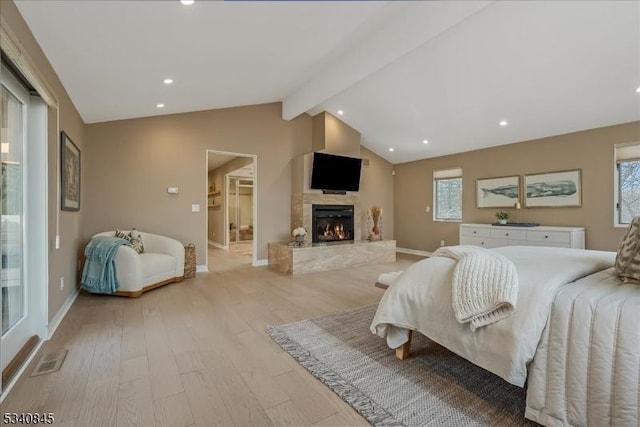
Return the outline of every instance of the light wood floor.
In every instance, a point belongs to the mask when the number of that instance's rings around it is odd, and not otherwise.
[[[420,258],[399,254],[398,262],[295,277],[274,272],[265,267],[252,268],[249,256],[238,256],[219,249],[209,249],[209,273],[198,274],[196,278],[151,291],[136,299],[81,294],[51,340],[42,347],[45,352],[66,348],[69,352],[60,372],[30,378],[31,367],[4,401],[1,412],[54,412],[57,426],[228,426],[313,425],[323,426],[368,425],[364,419],[280,349],[264,331],[266,324],[277,325],[376,303],[384,291],[374,287],[375,278],[383,272],[403,269]]]

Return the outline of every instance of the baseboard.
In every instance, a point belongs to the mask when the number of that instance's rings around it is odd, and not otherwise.
[[[42,346],[47,340],[41,339],[40,338],[39,342],[14,376],[8,385],[3,384],[2,394],[0,396],[0,404],[8,396],[12,389],[19,380],[26,370],[30,365],[35,357],[39,352]]]
[[[255,260],[252,264],[253,268],[254,267],[268,266],[268,259],[263,259],[261,260]]]
[[[197,265],[196,269],[196,273],[208,272],[209,270],[207,265]]]
[[[48,335],[47,339],[51,339],[58,327],[72,305],[75,301],[79,294],[79,290],[77,287],[67,299],[63,305],[49,323],[47,327],[47,331]]]
[[[422,256],[429,257],[432,255],[432,252],[423,251],[419,250],[404,248],[396,247],[396,252],[407,254]]]
[[[208,243],[211,246],[221,249],[226,249],[225,246],[213,241],[209,240]]]

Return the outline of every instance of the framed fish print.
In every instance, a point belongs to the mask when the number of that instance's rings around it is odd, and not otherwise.
[[[520,199],[520,176],[508,176],[506,177],[501,177],[478,179],[476,181],[476,206],[479,208],[513,208]]]
[[[543,207],[581,207],[581,170],[572,170],[525,175],[524,181],[525,205],[526,208]]]

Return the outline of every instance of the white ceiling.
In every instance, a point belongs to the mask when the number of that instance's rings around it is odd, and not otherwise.
[[[179,1],[15,1],[86,123],[226,107],[283,101],[283,118],[290,119],[302,113],[346,111],[340,118],[362,133],[364,146],[395,163],[639,120],[640,116],[640,10],[639,1],[566,1],[492,2],[488,1],[370,2],[224,2],[198,1],[192,6],[182,6]],[[175,84],[166,87],[161,81],[170,76]],[[498,121],[507,119],[509,126],[499,127]],[[156,109],[156,103],[165,103],[165,109]]]

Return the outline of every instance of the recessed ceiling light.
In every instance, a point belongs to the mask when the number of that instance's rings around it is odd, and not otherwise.
[[[391,152],[395,151],[394,150],[394,148],[389,148],[388,150]]]
[[[183,5],[193,5],[195,0],[180,0]]]
[[[343,110],[339,110],[336,112],[340,115],[343,115],[344,113],[344,111]]]
[[[170,78],[167,78],[163,80],[163,83],[169,85],[167,84],[172,84],[173,82],[174,81]]]
[[[636,90],[637,93],[640,93],[640,88],[639,86]]]
[[[165,104],[160,103],[155,106],[158,108],[164,108],[165,106]]]
[[[505,120],[503,120],[499,122],[499,125],[503,127],[506,126],[507,126],[508,122]]]
[[[430,142],[427,140],[423,140],[423,144],[427,144]]]

